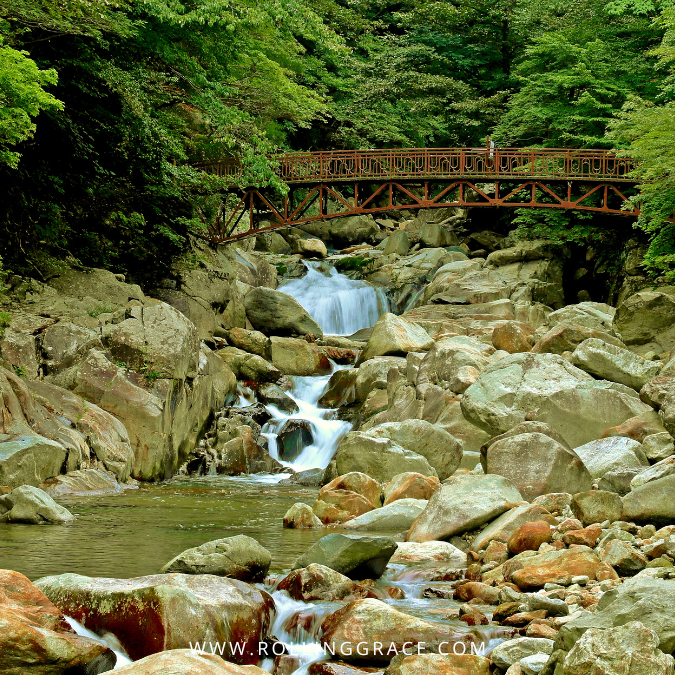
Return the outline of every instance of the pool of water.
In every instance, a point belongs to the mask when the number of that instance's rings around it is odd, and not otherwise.
[[[108,497],[83,497],[58,500],[78,517],[73,523],[62,525],[42,525],[0,524],[0,567],[21,572],[32,580],[48,575],[67,573],[120,578],[128,578],[159,573],[162,566],[180,552],[212,540],[244,533],[256,539],[272,553],[272,570],[289,569],[296,558],[328,531],[324,528],[305,530],[285,529],[282,525],[283,515],[294,502],[314,503],[318,489],[276,484],[278,477],[270,477],[267,482],[258,478],[205,477],[173,480],[159,484],[145,484],[139,489]]]

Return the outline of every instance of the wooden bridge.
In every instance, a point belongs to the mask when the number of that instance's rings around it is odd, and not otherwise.
[[[581,210],[636,217],[639,213],[627,200],[637,181],[631,177],[634,161],[605,150],[531,149],[485,147],[479,148],[364,150],[300,153],[290,153],[273,158],[277,175],[290,187],[287,196],[279,196],[271,188],[241,187],[245,169],[235,160],[207,162],[195,165],[203,170],[230,179],[231,191],[240,198],[226,216],[209,225],[208,239],[215,243],[231,241],[275,229],[319,220],[404,209],[463,207],[525,207]]]

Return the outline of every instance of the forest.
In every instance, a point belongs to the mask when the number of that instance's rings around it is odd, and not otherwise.
[[[639,161],[635,176],[644,182],[634,200],[642,211],[638,223],[623,218],[622,228],[638,228],[649,245],[644,264],[656,278],[675,279],[675,124],[675,5],[669,0],[398,0],[60,0],[0,0],[0,253],[7,269],[46,280],[68,262],[110,268],[139,280],[162,273],[213,214],[213,198],[222,188],[219,178],[202,173],[192,164],[205,159],[239,157],[246,165],[245,181],[285,191],[268,157],[280,151],[405,147],[483,146],[489,134],[500,147],[612,148]],[[523,233],[570,241],[595,237],[596,219],[578,214],[516,210],[507,214]]]

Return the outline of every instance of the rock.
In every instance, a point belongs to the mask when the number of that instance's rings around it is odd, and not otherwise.
[[[394,254],[401,256],[407,255],[410,247],[408,234],[403,230],[394,231],[388,238],[383,252],[383,256]]]
[[[419,542],[443,539],[474,529],[512,508],[522,501],[520,493],[512,483],[503,477],[490,475],[463,475],[455,479],[449,484],[442,485],[431,498],[426,508],[413,524],[407,536],[406,541]]]
[[[419,232],[420,243],[424,246],[430,248],[438,248],[460,244],[456,235],[446,230],[438,224],[433,222],[427,222],[422,227]]]
[[[283,579],[278,583],[277,590],[286,591],[295,600],[307,602],[313,600],[335,601],[344,599],[350,596],[363,597],[365,590],[348,577],[343,575],[324,565],[314,563],[302,568],[293,570]]]
[[[405,354],[409,352],[426,351],[432,347],[434,343],[433,339],[421,328],[415,324],[389,313],[384,313],[378,319],[366,346],[361,354],[357,363],[360,364],[376,356],[394,355]]]
[[[298,335],[303,336],[307,334],[318,336],[322,336],[323,332],[321,328],[292,296],[270,288],[260,287],[251,290],[245,297],[244,301],[247,317],[255,329],[268,334],[285,335]]]
[[[642,449],[648,460],[657,462],[675,454],[675,448],[673,438],[667,431],[646,436],[642,442]]]
[[[550,617],[568,616],[570,612],[568,604],[563,600],[536,593],[527,595],[527,606],[529,611],[545,610]]]
[[[484,469],[486,473],[500,475],[507,478],[515,485],[526,500],[531,500],[538,496],[555,492],[564,492],[577,493],[591,488],[591,475],[577,453],[567,448],[552,438],[541,433],[524,433],[519,435],[509,436],[490,444],[486,451]]]
[[[573,544],[587,546],[591,548],[595,547],[602,531],[599,525],[594,524],[589,527],[571,530],[564,532],[563,537],[563,542],[568,546]]]
[[[545,521],[536,521],[523,524],[517,528],[508,541],[508,552],[513,555],[521,553],[524,551],[538,551],[542,543],[550,543],[552,539],[551,525]]]
[[[573,577],[585,575],[594,580],[599,572],[608,569],[606,565],[601,561],[595,552],[585,547],[550,551],[533,555],[526,553],[512,559],[503,565],[503,575],[505,580],[511,581],[524,590],[530,590],[544,587],[546,583],[569,585]]]
[[[626,495],[631,489],[631,480],[641,471],[641,467],[633,467],[631,468],[621,468],[607,472],[602,477],[597,484],[597,489],[616,493],[621,496]]]
[[[522,637],[503,642],[495,647],[491,652],[490,656],[492,663],[503,670],[507,670],[509,667],[525,658],[537,654],[551,654],[553,650],[554,641],[542,638],[534,638]]]
[[[286,513],[283,518],[283,526],[289,528],[301,529],[308,528],[322,527],[322,523],[314,513],[312,509],[309,505],[302,503],[295,503]]]
[[[600,548],[599,553],[601,560],[611,565],[622,577],[629,576],[633,576],[646,567],[648,560],[644,555],[634,548],[628,543],[617,539],[613,539],[605,542]]]
[[[264,675],[268,672],[253,665],[241,666],[222,659],[218,656],[210,654],[210,645],[205,646],[207,653],[198,653],[191,649],[175,649],[151,655],[133,663],[116,669],[121,675]]]
[[[572,448],[576,448],[599,438],[606,429],[622,424],[629,419],[649,411],[648,407],[632,394],[632,389],[622,390],[623,385],[593,381],[552,393],[549,397],[541,402],[534,417],[535,421],[544,422],[560,433]]]
[[[560,514],[567,507],[571,505],[572,495],[568,493],[552,493],[552,494],[540,496],[533,501],[533,505],[537,505],[552,513]]]
[[[364,473],[356,472],[351,472],[339,476],[324,486],[319,494],[319,499],[322,491],[337,490],[347,490],[363,496],[375,507],[379,507],[382,502],[382,486],[375,480]]]
[[[581,459],[593,478],[600,478],[609,471],[632,467],[648,467],[649,463],[643,451],[640,443],[629,438],[623,437],[611,437],[592,441],[576,448],[575,451]]]
[[[312,238],[303,239],[302,237],[294,241],[292,247],[293,252],[299,254],[304,258],[316,258],[321,259],[325,258],[328,254],[325,244],[320,239]]]
[[[283,374],[280,370],[263,358],[257,355],[248,353],[233,347],[226,347],[217,351],[216,354],[233,372],[237,379],[259,383],[276,382],[280,380]]]
[[[477,581],[465,581],[456,586],[454,594],[454,599],[464,602],[468,602],[473,599],[477,599],[486,604],[499,605],[499,589]]]
[[[440,654],[400,654],[393,659],[383,675],[490,675],[489,658],[473,654],[455,654],[451,652]]]
[[[287,414],[291,415],[299,412],[299,408],[296,402],[281,389],[278,385],[270,383],[263,383],[257,389],[257,397],[258,401],[266,405],[270,405]]]
[[[568,622],[561,626],[555,647],[569,652],[589,629],[600,629],[615,633],[618,628],[640,621],[656,633],[660,650],[670,655],[675,649],[675,616],[671,610],[675,601],[675,581],[652,578],[641,574],[626,580],[603,595],[595,612],[583,615]]]
[[[293,569],[305,567],[313,563],[324,565],[355,580],[379,578],[396,549],[396,543],[390,537],[380,537],[348,535],[333,533],[323,537],[294,562]]]
[[[407,531],[413,522],[426,507],[428,502],[425,500],[404,498],[390,504],[361,515],[345,523],[343,527],[348,530],[376,531],[383,530],[394,530],[398,532]]]
[[[369,393],[375,389],[387,389],[388,374],[390,370],[395,369],[405,372],[407,365],[405,358],[388,356],[390,357],[374,357],[363,363],[356,371],[355,388],[356,400],[361,401],[365,401]],[[337,371],[340,372],[355,372],[353,371]]]
[[[51,375],[73,365],[89,348],[102,348],[100,332],[80,326],[68,321],[60,321],[45,330],[42,341],[42,350],[46,357],[45,365],[47,373]],[[35,352],[33,344],[33,354]],[[3,354],[5,350],[3,346]]]
[[[505,351],[511,354],[531,351],[534,343],[534,329],[529,325],[514,321],[509,321],[496,327],[492,335],[492,344],[496,349]]]
[[[263,581],[269,569],[271,562],[271,556],[268,550],[263,547],[253,538],[243,535],[238,535],[211,541],[194,548],[185,550],[165,565],[160,572],[164,574],[170,573],[195,574],[209,574],[237,579],[241,581]]]
[[[271,359],[271,341],[264,333],[254,330],[249,330],[238,327],[233,327],[227,333],[229,342],[235,347],[244,351],[255,354],[267,360]]]
[[[118,483],[113,474],[100,469],[84,469],[51,478],[40,485],[40,489],[47,493],[50,497],[79,496],[120,494],[125,488]]]
[[[38,673],[45,675],[58,675],[71,672],[98,674],[113,669],[116,658],[114,653],[104,645],[92,639],[77,635],[71,628],[61,611],[37,588],[22,574],[8,570],[0,570],[0,623],[2,627],[0,634],[0,671],[7,674]]]
[[[343,474],[356,471],[363,473],[381,482],[389,481],[396,475],[406,472],[415,472],[430,476],[437,476],[436,471],[422,455],[405,449],[388,438],[374,438],[362,432],[349,432],[339,443],[335,457],[339,474]]]
[[[10,493],[0,497],[0,522],[33,524],[56,523],[64,523],[74,520],[74,516],[66,509],[58,504],[46,493],[42,490],[33,486],[25,485],[13,489]]]
[[[585,526],[595,523],[601,523],[607,520],[614,522],[621,519],[622,509],[622,504],[621,499],[616,493],[599,490],[591,490],[586,492],[577,494],[573,496],[571,507],[574,514]]]
[[[675,457],[669,457],[657,463],[635,475],[630,484],[630,489],[636,489],[649,482],[655,480],[671,475],[675,473]]]
[[[328,384],[326,390],[319,399],[318,403],[318,407],[323,408],[338,408],[355,402],[356,398],[356,388],[355,384],[360,369],[350,369],[348,370],[337,370],[332,374]]]
[[[312,508],[316,516],[325,524],[343,523],[373,510],[375,506],[365,497],[352,491],[343,489],[330,489],[326,485],[320,492]]]
[[[410,472],[406,472],[393,477],[391,481],[385,485],[384,494],[384,506],[401,499],[428,500],[431,496],[440,486],[439,480],[433,476],[429,477],[418,473]]]
[[[274,612],[274,602],[267,593],[240,581],[209,575],[168,574],[126,579],[93,578],[72,574],[41,578],[35,585],[65,614],[86,625],[89,630],[100,633],[111,632],[117,637],[131,659],[137,660],[155,653],[173,649],[184,649],[197,642],[218,642],[225,645],[223,657],[236,662],[258,663],[258,644],[267,637]],[[242,651],[235,654],[229,645],[239,643]]]
[[[606,332],[589,328],[579,324],[564,321],[552,328],[539,339],[532,348],[532,351],[536,353],[549,353],[562,354],[565,352],[574,352],[578,345],[590,338],[596,338],[602,340],[607,343],[619,347],[624,347],[623,343],[618,339],[612,335]]]
[[[273,366],[285,375],[300,376],[308,376],[320,374],[327,374],[331,372],[331,365],[327,358],[318,348],[304,340],[296,338],[288,338],[273,336],[271,340],[271,357]]]
[[[643,354],[652,349],[658,353],[671,350],[675,345],[675,332],[672,328],[675,324],[675,299],[668,294],[656,291],[641,291],[629,297],[620,304],[614,317],[613,327],[621,334],[623,340],[626,344],[639,347]]]
[[[59,474],[67,456],[66,449],[59,443],[37,435],[27,435],[0,442],[0,485],[12,487],[23,484],[38,485],[48,478]]]
[[[483,550],[491,541],[497,541],[507,544],[515,531],[527,523],[544,520],[554,525],[555,520],[544,507],[533,504],[526,504],[511,509],[502,514],[481,531],[474,540],[470,550],[475,551]]]
[[[310,424],[307,420],[289,419],[283,425],[278,433],[277,440],[278,455],[281,460],[289,462],[293,462],[301,453],[305,447],[313,444],[314,440]]]
[[[666,524],[675,522],[675,501],[672,497],[675,493],[675,475],[670,475],[651,481],[629,492],[623,499],[623,518],[632,522],[645,523]]]
[[[328,616],[322,623],[322,644],[334,654],[347,661],[386,661],[402,651],[406,642],[408,651],[411,646],[420,642],[425,642],[427,651],[438,651],[439,647],[446,652],[452,652],[452,644],[461,641],[465,642],[477,640],[472,634],[449,633],[447,625],[426,621],[402,612],[379,600],[373,599],[361,599],[351,603]]]
[[[462,444],[448,432],[424,420],[412,419],[401,422],[393,422],[381,424],[371,428],[365,433],[374,438],[387,438],[407,450],[422,456],[437,473],[439,480],[444,480],[453,474],[459,466],[462,455]]]
[[[660,369],[660,364],[647,360],[627,350],[605,342],[596,338],[589,338],[578,345],[572,356],[572,363],[585,371],[602,379],[620,383],[638,390],[651,379],[657,375]]]
[[[561,393],[574,388],[580,383],[592,380],[591,376],[576,368],[556,354],[514,354],[501,359],[487,367],[481,374],[477,381],[466,390],[461,402],[461,409],[467,419],[492,435],[496,435],[507,431],[524,420],[527,413],[538,409],[557,392]]]
[[[672,675],[674,663],[673,656],[664,654],[659,648],[659,639],[655,632],[636,620],[616,628],[608,629],[591,628],[584,633],[565,657],[563,675],[586,675],[591,672],[600,675],[617,675],[628,672],[645,673],[645,675]]]
[[[449,563],[458,567],[463,567],[466,563],[466,553],[448,542],[442,541],[427,541],[422,543],[412,542],[398,542],[398,548],[390,560],[391,563],[411,563],[436,562]]]
[[[588,328],[616,335],[612,324],[616,309],[604,303],[586,302],[581,302],[575,305],[569,305],[550,314],[547,318],[546,323],[550,328],[565,322],[570,322]]]
[[[628,419],[624,423],[612,428],[608,429],[602,434],[602,438],[606,438],[616,436],[623,436],[637,441],[643,443],[646,437],[656,434],[662,433],[666,433],[659,416],[654,409],[638,416]]]

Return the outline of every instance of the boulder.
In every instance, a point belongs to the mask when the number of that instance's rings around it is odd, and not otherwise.
[[[244,301],[247,317],[254,328],[266,334],[287,335],[298,335],[303,336],[308,334],[322,337],[323,333],[321,328],[299,303],[291,296],[279,291],[264,287],[259,287],[251,290],[245,297]]]
[[[608,428],[617,426],[636,416],[648,412],[650,408],[635,397],[630,389],[621,389],[624,385],[595,381],[552,393],[549,397],[541,402],[534,417],[536,421],[544,422],[557,431],[573,449],[599,438]]]
[[[348,530],[374,531],[385,530],[394,530],[398,532],[403,532],[408,530],[414,521],[426,507],[428,502],[425,500],[404,498],[390,504],[361,515],[345,523],[343,527]]]
[[[643,353],[652,350],[658,353],[671,350],[675,345],[675,298],[668,294],[656,291],[641,291],[629,297],[620,304],[614,317],[613,328],[620,333],[625,344],[637,347]]]
[[[384,313],[377,320],[367,344],[360,356],[358,362],[360,364],[375,356],[398,355],[413,352],[426,351],[432,347],[434,343],[433,339],[427,334],[425,330],[413,323],[389,313]]]
[[[474,540],[471,546],[471,551],[482,551],[492,540],[507,544],[513,535],[519,528],[527,523],[535,522],[544,520],[550,524],[555,524],[555,520],[544,507],[533,504],[527,504],[510,509],[502,514],[481,531]]]
[[[66,523],[75,519],[73,515],[65,508],[57,504],[46,492],[34,486],[24,485],[14,489],[10,493],[0,497],[0,522],[33,524],[56,523]]]
[[[509,539],[508,543],[508,552],[514,556],[525,551],[538,551],[540,546],[544,543],[550,543],[552,539],[551,525],[544,520],[525,523],[516,529]]]
[[[302,339],[272,336],[271,341],[271,359],[272,365],[285,375],[298,376],[307,376],[331,373],[331,366],[328,358],[313,345]]]
[[[294,253],[300,254],[304,258],[314,258],[323,259],[328,255],[326,246],[320,239],[312,238],[299,238],[293,241],[292,249]]]
[[[310,528],[321,527],[323,524],[315,514],[309,505],[302,503],[295,503],[286,513],[283,518],[283,526],[287,528],[303,529]]]
[[[398,548],[390,560],[391,563],[447,563],[452,566],[460,567],[464,567],[467,561],[466,553],[448,542],[442,541],[428,541],[420,543],[414,542],[398,542]]]
[[[633,477],[630,483],[630,489],[636,489],[647,483],[670,475],[675,474],[675,457],[671,456],[641,471]]]
[[[337,449],[335,457],[339,474],[344,474],[355,471],[363,473],[381,482],[389,481],[396,475],[406,472],[415,472],[430,476],[437,476],[437,472],[422,455],[404,448],[388,438],[375,438],[363,432],[349,432],[341,441]]]
[[[297,404],[282,388],[275,384],[269,383],[263,383],[257,389],[257,397],[258,401],[266,405],[270,405],[287,414],[291,415],[299,412],[299,408]]]
[[[294,562],[293,569],[305,567],[313,563],[324,565],[355,580],[379,578],[396,549],[396,543],[389,537],[358,536],[333,533],[323,537],[312,546]]]
[[[428,248],[437,248],[458,245],[459,242],[456,234],[448,231],[435,222],[428,222],[423,225],[419,231],[419,238],[422,245]]]
[[[61,611],[34,585],[22,574],[8,570],[0,570],[0,672],[10,675],[25,673],[38,673],[42,675],[59,675],[78,672],[94,675],[111,670],[115,664],[116,658],[112,650],[98,641],[77,635],[72,629]]]
[[[418,542],[447,539],[453,536],[472,530],[493,519],[522,502],[522,497],[516,487],[508,480],[500,476],[488,475],[464,475],[456,478],[450,483],[441,486],[430,499],[426,508],[413,524],[406,538],[407,541]]]
[[[395,230],[388,238],[383,252],[383,256],[394,254],[401,256],[407,255],[410,247],[408,234],[403,230]]]
[[[339,476],[324,486],[319,494],[319,498],[323,491],[336,490],[347,490],[363,496],[375,507],[380,506],[382,501],[382,487],[379,482],[364,473],[358,472],[351,472]]]
[[[329,488],[325,485],[320,492],[312,508],[315,515],[325,524],[343,523],[371,511],[376,507],[366,497],[350,490]]]
[[[555,492],[566,492],[575,493],[590,489],[592,480],[588,470],[578,455],[552,438],[542,433],[524,433],[519,435],[509,436],[491,444],[486,450],[484,468],[485,472],[506,477],[517,487],[524,498],[530,501],[538,496]]]
[[[672,675],[675,661],[671,655],[664,654],[659,648],[659,638],[655,632],[638,621],[634,621],[621,626],[610,629],[591,628],[584,633],[565,657],[563,675],[586,675],[591,672],[600,675],[618,675],[628,672],[643,673],[647,675]]]
[[[264,333],[254,330],[249,330],[238,327],[233,327],[227,333],[229,342],[235,347],[244,351],[258,355],[267,360],[270,360],[271,341]]]
[[[355,402],[356,398],[356,390],[355,383],[360,369],[351,369],[347,370],[337,370],[332,374],[325,391],[318,400],[318,407],[335,409]]]
[[[511,354],[531,351],[534,343],[534,329],[529,325],[514,321],[507,321],[507,322],[495,328],[492,335],[492,344],[496,349],[505,351]]]
[[[25,484],[37,486],[48,478],[59,474],[67,456],[67,451],[61,444],[38,435],[24,435],[0,443],[0,485],[13,487]]]
[[[672,474],[649,482],[629,492],[623,499],[623,519],[634,522],[642,523],[667,524],[675,522],[675,475]]]
[[[115,674],[126,675],[265,675],[269,672],[253,665],[240,665],[226,661],[216,655],[210,654],[211,644],[204,646],[206,653],[199,653],[195,650],[189,649],[174,649],[151,655],[130,664],[115,669]]]
[[[592,490],[574,495],[571,506],[573,514],[586,526],[595,523],[601,523],[607,520],[614,522],[621,519],[623,507],[621,499],[616,493],[600,490]]]
[[[393,658],[384,675],[490,675],[489,659],[475,654],[445,653],[437,654],[400,654]]]
[[[259,383],[276,382],[280,380],[283,374],[279,369],[274,366],[268,361],[260,356],[246,352],[234,347],[226,347],[215,352],[231,370],[237,379]]]
[[[561,628],[554,648],[570,651],[573,647],[589,629],[599,629],[613,632],[618,628],[639,621],[655,632],[658,637],[658,647],[665,653],[669,654],[675,651],[675,615],[672,611],[675,601],[675,580],[666,580],[654,578],[640,574],[611,589],[602,596],[595,612],[585,614],[566,623]]]
[[[535,654],[551,654],[553,650],[554,641],[549,639],[541,638],[537,638],[521,637],[503,642],[495,647],[491,652],[490,657],[493,664],[505,671],[520,660]]]
[[[647,557],[637,550],[627,542],[615,539],[605,541],[600,547],[599,555],[600,559],[612,566],[621,577],[633,576],[639,572],[647,566],[648,561]]]
[[[293,462],[301,454],[305,447],[313,444],[314,440],[310,424],[307,420],[289,419],[282,426],[277,435],[277,446],[279,459],[288,462]]]
[[[621,496],[625,495],[631,491],[631,483],[633,479],[641,471],[641,467],[624,468],[626,467],[609,471],[603,475],[601,479],[596,483],[599,490],[614,492]]]
[[[667,458],[675,454],[675,447],[673,437],[667,432],[661,432],[646,436],[642,442],[642,449],[648,460],[657,462]]]
[[[609,333],[614,336],[616,335],[613,325],[613,321],[616,310],[609,305],[603,303],[589,302],[582,302],[577,304],[564,307],[548,315],[546,322],[547,326],[553,327],[565,322],[573,323],[588,328]]]
[[[592,441],[576,448],[575,452],[581,459],[593,478],[600,478],[608,472],[622,468],[639,467],[648,467],[649,463],[642,449],[642,445],[637,441],[624,437],[610,437]]]
[[[445,430],[424,420],[411,419],[400,422],[393,422],[381,424],[371,428],[365,433],[374,438],[384,438],[389,439],[406,450],[416,453],[425,458],[431,467],[436,470],[439,480],[444,480],[453,474],[459,466],[462,455],[462,444]]]
[[[350,596],[361,597],[365,595],[364,588],[357,584],[348,577],[324,565],[313,563],[306,567],[292,570],[288,575],[281,580],[277,586],[277,590],[287,592],[292,599],[305,602],[316,600],[321,600],[333,602],[344,599]]]
[[[532,348],[532,351],[536,353],[549,353],[562,354],[565,352],[572,352],[584,341],[590,338],[597,338],[609,344],[619,347],[624,347],[623,343],[618,339],[607,332],[586,327],[582,325],[575,323],[563,321],[552,328],[539,339]]]
[[[643,443],[645,438],[651,435],[662,433],[667,433],[657,412],[652,410],[627,420],[623,423],[615,427],[605,430],[602,435],[602,439],[614,436],[623,436],[637,441]]]
[[[198,547],[185,550],[165,565],[162,569],[161,573],[208,574],[246,581],[256,582],[263,581],[269,569],[271,562],[271,554],[254,539],[245,535],[236,535],[231,537],[210,541]]]
[[[384,492],[384,505],[390,504],[400,499],[407,499],[428,500],[431,496],[440,486],[439,480],[434,477],[425,476],[421,474],[412,472],[406,472],[393,477],[391,481],[385,485]]]
[[[481,374],[477,381],[466,390],[461,402],[461,410],[469,421],[493,435],[504,433],[525,419],[527,413],[538,409],[557,392],[561,393],[573,389],[581,383],[592,380],[591,376],[570,364],[556,354],[512,354],[488,366]]]
[[[47,493],[50,497],[108,495],[121,493],[125,488],[133,486],[123,486],[118,483],[113,474],[100,469],[83,469],[54,477],[49,479],[40,485],[40,489]]]
[[[406,359],[401,357],[387,356],[389,357],[374,357],[365,362],[356,370],[355,389],[356,401],[365,401],[369,393],[375,389],[387,389],[388,374],[390,370],[395,369],[405,372],[407,365]],[[355,372],[353,371],[337,371],[340,372]]]
[[[587,372],[599,378],[623,384],[639,391],[648,381],[657,375],[661,367],[658,363],[647,360],[626,349],[608,343],[596,338],[589,338],[578,345],[572,356],[572,363]]]
[[[116,636],[131,659],[137,660],[155,653],[173,649],[188,649],[191,643],[217,642],[225,646],[223,658],[242,663],[258,663],[258,644],[267,637],[275,609],[273,600],[267,593],[243,582],[210,575],[167,574],[128,579],[92,578],[73,574],[41,578],[35,585],[62,611],[96,633],[110,632]],[[237,653],[230,647],[237,642]]]

